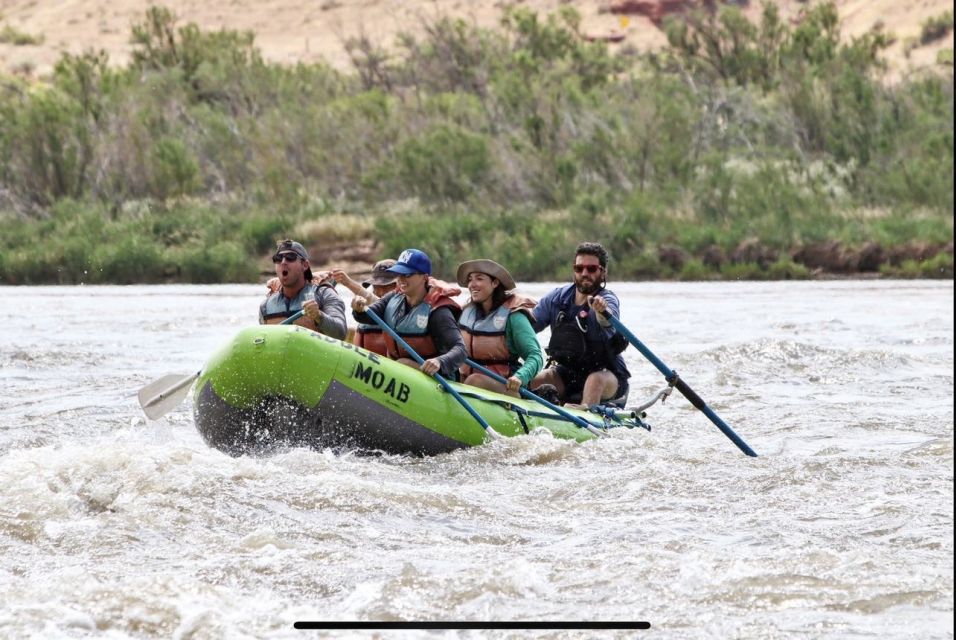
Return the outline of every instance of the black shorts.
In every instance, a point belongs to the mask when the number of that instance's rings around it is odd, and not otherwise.
[[[584,374],[560,364],[554,364],[553,366],[564,384],[565,388],[565,402],[579,403],[581,399],[584,385],[589,374]],[[611,399],[604,401],[604,404],[623,408],[626,404],[629,388],[627,377],[608,369],[617,379],[618,385],[614,395]]]

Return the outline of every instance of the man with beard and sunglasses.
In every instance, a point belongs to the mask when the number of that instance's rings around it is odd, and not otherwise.
[[[279,288],[272,292],[260,306],[259,318],[260,324],[277,324],[299,311],[303,311],[303,316],[296,320],[296,324],[340,340],[346,338],[347,328],[344,303],[334,289],[334,280],[324,280],[320,283],[314,282],[309,260],[309,254],[301,243],[290,240],[282,240],[272,257]]]
[[[533,327],[537,333],[550,326],[551,336],[548,348],[549,366],[537,375],[531,383],[531,389],[550,390],[546,385],[553,385],[557,398],[567,405],[585,408],[597,404],[624,406],[627,398],[629,373],[621,353],[627,345],[626,339],[615,331],[605,316],[609,313],[619,318],[619,301],[617,295],[605,288],[609,256],[603,246],[593,242],[583,242],[576,248],[573,269],[573,283],[554,289],[543,297],[535,308]]]

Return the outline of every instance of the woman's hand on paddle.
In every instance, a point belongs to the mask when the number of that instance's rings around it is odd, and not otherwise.
[[[421,365],[420,370],[430,376],[436,374],[440,369],[440,363],[437,358],[433,358],[427,360]]]
[[[352,310],[357,313],[361,313],[365,312],[368,306],[368,302],[366,298],[359,295],[357,295],[352,298],[351,305]]]
[[[506,384],[506,390],[510,392],[517,392],[522,385],[521,379],[516,376],[512,376],[507,379]]]

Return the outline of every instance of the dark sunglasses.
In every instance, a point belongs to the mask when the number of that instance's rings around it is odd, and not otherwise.
[[[581,265],[577,264],[573,266],[574,272],[580,274],[586,271],[590,274],[598,273],[597,272],[604,267],[597,265]]]
[[[284,261],[288,262],[293,263],[299,260],[300,256],[294,253],[283,253],[272,256],[272,261],[277,264]]]

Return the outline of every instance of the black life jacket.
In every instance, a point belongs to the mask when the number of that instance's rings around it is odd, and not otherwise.
[[[619,368],[618,356],[628,345],[625,337],[617,333],[608,337],[598,324],[594,312],[586,305],[575,310],[572,290],[570,299],[564,301],[551,327],[551,337],[546,351],[550,359],[569,368],[586,375],[592,372],[604,369],[615,371]]]

